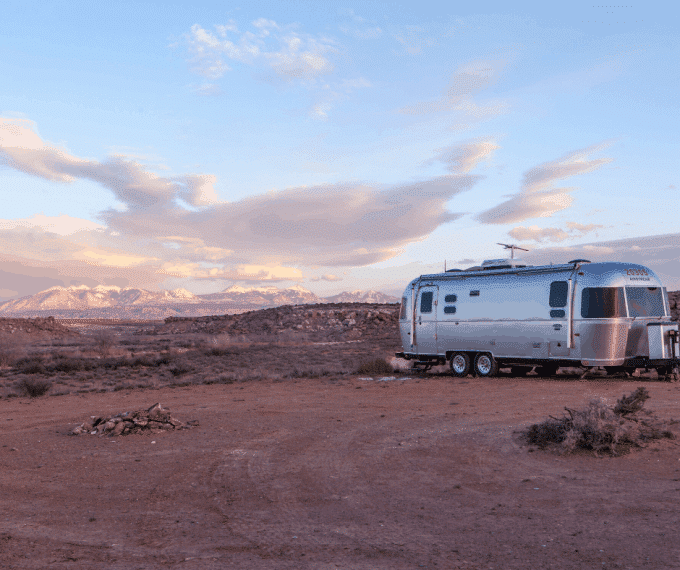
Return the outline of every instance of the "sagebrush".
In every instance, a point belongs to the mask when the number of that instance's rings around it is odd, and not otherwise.
[[[29,378],[27,379],[22,379],[16,383],[16,388],[21,395],[33,398],[45,395],[51,387],[52,383],[50,380]]]
[[[609,405],[602,399],[592,400],[584,410],[575,410],[565,408],[567,415],[561,418],[552,417],[544,422],[532,425],[525,434],[527,443],[543,448],[555,445],[564,451],[588,450],[598,454],[602,453],[614,456],[624,454],[634,447],[642,447],[651,440],[666,438],[675,439],[674,434],[668,429],[668,425],[654,417],[649,411],[643,409],[644,403],[650,396],[645,388],[640,387],[628,396],[622,396],[613,407]]]

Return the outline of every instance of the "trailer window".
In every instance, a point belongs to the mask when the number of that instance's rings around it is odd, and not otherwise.
[[[444,313],[449,314],[455,314],[456,312],[456,306],[445,306],[444,309]]]
[[[455,303],[457,300],[457,296],[454,294],[450,294],[452,295],[446,295],[445,298],[445,302],[448,303]]]
[[[399,319],[401,320],[405,320],[406,318],[407,304],[407,300],[406,296],[401,298],[401,303]]]
[[[629,316],[634,317],[657,316],[665,316],[665,310],[662,290],[658,287],[626,287],[626,293],[628,305]]]
[[[581,308],[581,318],[604,318],[625,317],[626,313],[623,288],[606,287],[604,288],[584,288],[582,293]]]
[[[567,301],[568,285],[567,281],[556,281],[551,283],[550,290],[549,302],[549,306],[557,308],[567,306]]]
[[[421,295],[421,300],[420,313],[431,313],[432,311],[433,291],[423,292]]]

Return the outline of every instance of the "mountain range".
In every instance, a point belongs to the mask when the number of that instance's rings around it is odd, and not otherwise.
[[[327,303],[396,303],[398,299],[373,290],[365,291],[357,290],[323,298],[300,286],[281,289],[272,286],[245,288],[238,286],[232,286],[218,293],[196,295],[185,289],[155,291],[133,288],[123,288],[115,286],[98,286],[93,288],[82,285],[66,287],[56,286],[33,295],[6,301],[0,305],[0,317],[54,316],[60,318],[148,319],[153,320],[174,316],[202,316],[234,313],[284,305]]]

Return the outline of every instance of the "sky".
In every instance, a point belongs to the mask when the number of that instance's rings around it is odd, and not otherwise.
[[[58,285],[114,285],[155,290],[183,287],[197,294],[218,292],[232,285],[289,287],[298,284],[324,297],[348,290],[371,289],[398,295],[415,276],[454,267],[465,268],[509,253],[496,243],[517,244],[526,263],[562,263],[575,258],[637,262],[655,270],[669,290],[680,290],[679,98],[677,5],[655,1],[606,7],[578,0],[570,3],[490,2],[203,2],[9,2],[3,3],[0,38],[0,301],[25,296]]]

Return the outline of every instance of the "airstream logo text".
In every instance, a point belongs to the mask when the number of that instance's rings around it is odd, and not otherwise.
[[[636,269],[630,268],[626,270],[626,274],[630,276],[631,275],[641,275],[648,276],[649,274],[643,269]]]

